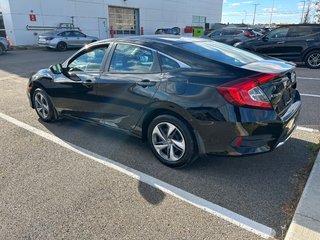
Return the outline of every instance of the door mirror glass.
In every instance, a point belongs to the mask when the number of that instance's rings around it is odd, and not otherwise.
[[[61,74],[63,72],[63,68],[61,64],[54,64],[56,65],[52,65],[48,68],[50,69],[52,73],[57,74]]]

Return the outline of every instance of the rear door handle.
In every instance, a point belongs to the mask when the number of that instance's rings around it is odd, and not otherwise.
[[[156,85],[156,82],[151,81],[147,79],[144,79],[144,80],[137,82],[137,85],[141,86],[145,88],[145,87],[152,86]]]
[[[93,85],[93,81],[89,79],[87,80],[82,81],[82,84],[87,87],[92,87]]]
[[[284,44],[286,42],[284,41],[281,41],[277,42],[277,44]]]

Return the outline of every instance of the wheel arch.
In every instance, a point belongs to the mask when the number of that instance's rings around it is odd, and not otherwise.
[[[315,48],[307,49],[302,55],[302,61],[306,61],[306,57],[310,52],[315,51],[320,51],[320,47],[313,47]]]
[[[183,109],[175,104],[171,103],[167,103],[163,104],[162,102],[161,107],[149,107],[142,118],[139,125],[140,125],[142,131],[141,136],[143,141],[146,141],[147,139],[148,132],[148,128],[153,119],[161,115],[170,115],[175,117],[182,121],[187,127],[190,131],[195,142],[195,146],[196,150],[199,154],[204,154],[205,152],[204,144],[202,139],[197,131],[192,125],[190,122],[191,121],[191,116]]]
[[[38,88],[39,88],[45,91],[45,87],[38,81],[33,81],[32,84],[32,89],[30,91],[30,96],[32,107],[33,108],[34,108],[34,104],[33,97],[34,91]],[[41,79],[43,79],[42,77]]]

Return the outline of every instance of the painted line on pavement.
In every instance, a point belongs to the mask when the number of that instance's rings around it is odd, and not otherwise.
[[[320,95],[314,94],[306,94],[302,93],[299,95],[303,96],[312,97],[320,98]]]
[[[296,129],[302,131],[311,132],[315,132],[316,133],[320,132],[319,130],[305,127],[299,126],[298,125]]]
[[[300,79],[313,80],[315,80],[320,81],[320,78],[304,77],[299,76],[299,77],[296,78]]]
[[[220,206],[206,200],[174,186],[141,172],[95,153],[65,141],[53,135],[36,128],[0,112],[0,118],[1,118],[17,126],[46,139],[74,152],[89,158],[104,165],[145,183],[177,198],[192,205],[229,222],[237,226],[253,233],[267,239],[275,236],[275,230],[269,227],[238,214]]]

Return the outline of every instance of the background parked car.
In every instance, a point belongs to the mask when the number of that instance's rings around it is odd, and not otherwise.
[[[60,51],[64,51],[68,49],[69,48],[79,48],[89,43],[94,42],[98,40],[98,38],[93,36],[88,36],[85,34],[79,31],[75,30],[57,30],[55,31],[49,32],[39,36],[38,41],[38,45],[44,47],[56,49]]]
[[[176,27],[172,27],[174,28],[163,28],[157,29],[155,33],[156,35],[159,34],[164,34],[179,35],[180,33],[180,28]]]
[[[278,58],[290,61],[299,62],[303,62],[310,68],[320,68],[320,25],[316,24],[302,24],[300,25],[291,25],[283,26],[272,31],[260,38],[254,39],[240,43],[234,45],[237,47],[247,50],[269,55]]]
[[[223,29],[216,30],[208,34],[205,38],[209,38],[213,40],[231,45],[233,45],[236,43],[244,41],[255,37],[255,34],[248,29],[234,28],[221,28]]]
[[[9,47],[9,43],[7,39],[3,37],[0,37],[0,55],[1,55],[6,51],[7,51]]]

